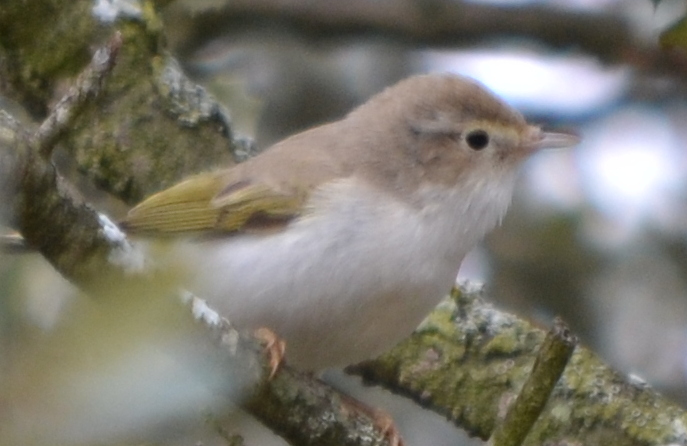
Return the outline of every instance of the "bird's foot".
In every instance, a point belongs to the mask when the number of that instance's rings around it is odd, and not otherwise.
[[[405,446],[404,442],[396,425],[392,417],[384,410],[370,406],[356,399],[346,395],[345,396],[344,403],[353,409],[363,413],[373,419],[373,425],[377,428],[388,441],[390,446]]]
[[[380,409],[372,408],[373,412],[371,415],[375,424],[380,430],[386,439],[388,439],[390,446],[404,446],[404,443],[399,431],[393,419],[387,412]]]
[[[285,341],[281,339],[271,330],[265,327],[257,329],[254,333],[255,337],[257,338],[265,344],[265,350],[268,356],[271,370],[267,380],[273,379],[273,378],[280,367],[284,360],[286,345]]]

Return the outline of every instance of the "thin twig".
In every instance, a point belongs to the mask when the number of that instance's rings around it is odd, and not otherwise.
[[[532,371],[515,401],[503,421],[495,430],[490,440],[490,446],[520,446],[543,410],[557,382],[565,369],[577,343],[577,339],[561,319],[557,318],[540,348]]]
[[[41,156],[49,158],[60,137],[71,125],[77,117],[87,102],[98,95],[102,88],[103,82],[114,67],[117,56],[122,45],[122,36],[118,30],[105,46],[96,51],[90,63],[78,77],[75,83],[68,92],[53,108],[50,114],[42,123],[32,138],[32,143]]]

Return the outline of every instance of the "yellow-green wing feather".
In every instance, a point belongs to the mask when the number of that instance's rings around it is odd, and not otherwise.
[[[167,234],[211,231],[234,232],[254,229],[275,224],[284,224],[300,214],[304,197],[278,191],[268,185],[246,179],[233,178],[225,172],[198,174],[170,188],[153,195],[131,210],[122,224],[128,231]]]
[[[220,211],[217,228],[226,231],[232,231],[241,228],[250,229],[254,226],[263,226],[270,223],[283,223],[301,214],[304,197],[294,194],[281,193],[262,183],[255,184],[245,181],[240,181],[230,185],[212,199],[211,204]]]

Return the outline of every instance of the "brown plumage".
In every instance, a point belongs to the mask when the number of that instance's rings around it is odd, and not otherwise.
[[[524,132],[527,126],[522,116],[474,81],[452,75],[425,75],[410,78],[388,88],[348,114],[344,119],[309,130],[281,141],[254,158],[227,170],[199,174],[152,196],[130,211],[123,224],[127,231],[154,234],[194,233],[209,231],[229,234],[274,225],[282,225],[308,211],[304,208],[312,191],[325,182],[354,175],[393,195],[407,196],[427,181],[451,186],[461,175],[461,170],[471,167],[468,159],[475,154],[452,149],[463,133],[465,122],[482,121],[492,127]]]

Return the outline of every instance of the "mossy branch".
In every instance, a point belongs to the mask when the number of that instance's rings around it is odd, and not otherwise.
[[[436,309],[409,339],[378,359],[349,368],[349,372],[361,375],[367,382],[380,385],[407,396],[423,406],[443,415],[471,434],[486,439],[491,436],[532,373],[537,354],[546,337],[546,332],[512,315],[498,311],[485,302],[481,291],[464,287],[454,290],[451,297]],[[537,421],[529,432],[523,444],[530,446],[545,444],[611,444],[621,446],[638,445],[687,444],[687,413],[646,385],[615,371],[588,349],[578,346]]]

